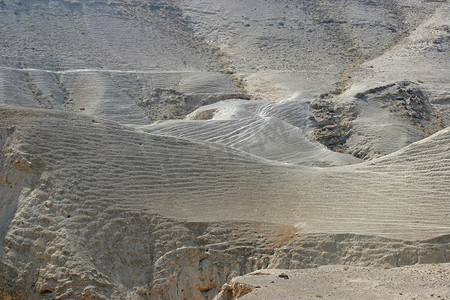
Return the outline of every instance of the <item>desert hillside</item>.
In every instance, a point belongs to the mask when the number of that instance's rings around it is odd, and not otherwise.
[[[0,295],[2,299],[253,299],[354,298],[387,299],[448,297],[450,224],[450,64],[449,56],[450,6],[446,0],[348,0],[286,1],[82,0],[48,1],[4,0],[0,2],[0,242]]]

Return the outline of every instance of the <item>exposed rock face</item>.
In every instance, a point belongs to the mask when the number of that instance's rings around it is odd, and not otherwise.
[[[419,140],[436,132],[446,127],[446,117],[442,112],[438,112],[421,90],[417,83],[409,82],[399,82],[384,86],[377,87],[355,95],[354,99],[343,101],[339,98],[335,99],[322,99],[315,101],[312,105],[314,116],[313,120],[315,125],[314,132],[315,137],[325,145],[335,151],[344,152],[365,159],[375,158],[390,153],[386,151],[395,151],[412,142]],[[373,127],[366,126],[371,123],[381,126],[402,126],[406,132],[397,131],[398,135],[397,141],[392,141],[395,137],[386,134],[382,128],[378,134]],[[392,147],[386,147],[386,143],[391,143]],[[382,114],[386,115],[386,119],[380,118]],[[399,143],[400,139],[406,139]]]
[[[356,118],[358,114],[358,106],[354,104],[345,104],[339,103],[326,99],[316,100],[312,105],[311,104],[313,115],[312,119],[315,126],[314,129],[314,135],[316,139],[332,150],[342,152],[346,149],[345,144],[351,133],[352,123]]]
[[[401,82],[369,90],[364,93],[359,93],[355,95],[355,97],[365,102],[378,103],[383,108],[387,108],[393,114],[406,120],[411,124],[417,127],[423,131],[425,135],[429,136],[446,127],[443,116],[438,114],[436,110],[432,105],[429,100],[420,89],[417,83],[409,82]]]
[[[215,297],[214,296],[213,300],[231,300],[235,299],[240,298],[253,291],[256,288],[253,286],[244,284],[235,282],[236,281],[231,281],[230,284],[227,283],[223,285],[221,290],[219,294]]]
[[[448,262],[448,229],[438,216],[446,217],[448,210],[445,205],[447,184],[436,190],[436,182],[446,182],[448,167],[439,163],[448,153],[449,130],[440,132],[422,143],[412,145],[399,153],[370,164],[320,170],[275,164],[229,148],[143,133],[118,124],[70,114],[38,110],[21,110],[2,109],[2,160],[1,179],[2,247],[0,267],[0,292],[7,297],[38,299],[69,298],[212,299],[232,277],[267,268],[305,268],[331,264],[382,265],[400,266],[418,263]],[[308,208],[308,189],[303,187],[300,194],[294,194],[303,181],[311,190],[312,199],[320,195],[322,206],[331,205],[322,211],[314,204]],[[348,199],[347,194],[360,194],[361,185],[368,191],[360,200]],[[440,222],[440,238],[424,240],[437,232],[433,222]],[[352,180],[352,185],[335,185],[337,175],[346,180]],[[369,210],[350,201],[364,201],[374,206]],[[394,224],[399,220],[410,228],[409,233]],[[402,191],[408,191],[418,187],[417,199]],[[428,170],[427,174],[407,173],[415,168]],[[387,200],[381,195],[395,189],[396,193]],[[428,204],[428,210],[419,209],[421,200]],[[292,206],[300,204],[301,208],[292,215]],[[404,182],[405,173],[412,179],[410,185]],[[164,156],[168,149],[177,155]],[[333,200],[326,196],[331,190],[334,195]],[[377,237],[375,233],[393,237],[385,238]],[[215,192],[220,182],[221,193]],[[345,233],[358,230],[359,234]],[[88,132],[86,140],[80,139]],[[278,223],[283,218],[285,225]]]
[[[396,0],[307,0],[289,1],[267,0],[96,0],[26,1],[0,0],[0,243],[0,299],[200,299],[251,297],[262,288],[232,278],[257,270],[258,276],[277,272],[274,281],[290,282],[298,276],[290,271],[269,271],[273,268],[312,268],[333,264],[346,264],[350,274],[356,266],[392,268],[415,264],[446,263],[449,259],[450,130],[449,63],[450,6],[446,1]],[[318,279],[331,274],[319,268]]]
[[[172,89],[155,89],[153,93],[146,97],[139,96],[137,101],[138,105],[144,109],[146,114],[148,117],[150,122],[154,122],[159,120],[178,119],[183,119],[189,114],[202,106],[218,102],[227,99],[248,99],[244,94],[235,94],[216,96],[196,96],[183,94]]]

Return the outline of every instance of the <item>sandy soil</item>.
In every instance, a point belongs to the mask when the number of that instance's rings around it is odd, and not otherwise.
[[[450,196],[449,7],[447,1],[380,1],[358,0],[303,1],[113,0],[16,1],[0,0],[0,227],[0,299],[212,299],[220,292],[232,300],[234,288],[243,293],[254,289],[243,299],[293,297],[302,288],[308,298],[448,298],[448,269],[450,228]],[[260,273],[231,279],[255,271]]]
[[[194,299],[211,298],[220,290],[221,285],[232,277],[263,268],[293,268],[340,263],[399,266],[417,263],[447,262],[449,224],[448,220],[449,166],[441,163],[448,160],[450,130],[445,129],[428,138],[389,155],[370,162],[331,168],[308,167],[270,161],[227,146],[151,134],[115,123],[76,114],[22,109],[1,109],[2,165],[2,257],[0,278],[3,293],[16,298],[50,298],[56,295],[66,298],[75,295],[122,298],[158,295],[168,299],[177,299],[180,294]]]
[[[448,299],[450,295],[450,266],[446,263],[436,265],[419,265],[397,268],[392,268],[387,265],[382,268],[371,268],[344,266],[323,266],[315,269],[293,270],[271,270],[257,271],[234,279],[230,284],[230,292],[242,295],[239,299],[338,299]],[[227,299],[224,295],[216,299]],[[244,294],[252,289],[251,293]]]

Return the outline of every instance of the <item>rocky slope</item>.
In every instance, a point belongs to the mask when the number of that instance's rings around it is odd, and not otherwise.
[[[447,206],[449,166],[440,163],[449,159],[449,130],[444,130],[421,142],[374,162],[337,168],[321,169],[284,165],[261,159],[231,148],[141,132],[113,123],[72,114],[20,109],[2,109],[2,231],[2,293],[18,298],[69,298],[75,295],[86,297],[105,297],[194,298],[213,297],[223,283],[233,276],[263,268],[300,268],[326,264],[347,263],[368,265],[389,263],[394,266],[424,262],[446,262],[448,255],[449,210]]]
[[[440,291],[449,259],[450,131],[448,46],[450,6],[446,1],[378,1],[356,0],[302,1],[188,1],[178,0],[22,1],[0,0],[0,275],[0,297],[9,299],[211,299],[216,296],[232,298],[252,291],[245,278],[231,279],[254,271],[271,274],[282,272],[290,278],[331,278],[343,288],[362,275],[406,283],[412,272],[431,271],[432,280],[418,275],[416,285],[436,286],[429,294],[447,296]],[[269,285],[243,297],[291,297],[296,287],[289,287],[291,294],[278,293]],[[340,268],[326,265],[349,264],[349,281],[339,281]],[[310,292],[327,297],[337,296],[330,285]],[[404,265],[442,263],[439,267],[423,266],[396,269]],[[398,285],[388,286],[385,297],[393,297]],[[367,296],[362,290],[342,297]],[[315,268],[323,265],[318,270],[300,271],[275,270]],[[274,276],[287,287],[293,282]],[[373,286],[371,280],[363,282],[362,287]]]

